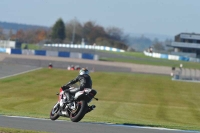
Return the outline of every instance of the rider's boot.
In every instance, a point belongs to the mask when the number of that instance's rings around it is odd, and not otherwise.
[[[91,112],[89,111],[95,110],[93,109],[97,107],[94,105],[90,105],[92,106],[88,106],[88,109],[86,113]]]

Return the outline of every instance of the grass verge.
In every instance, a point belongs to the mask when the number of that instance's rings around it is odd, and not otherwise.
[[[7,128],[0,127],[0,133],[48,133],[46,132],[35,131],[29,130],[23,130],[19,129]]]
[[[96,72],[91,74],[93,81],[93,86],[98,92],[97,97],[101,100],[97,101],[93,101],[92,104],[96,104],[97,108],[93,111],[85,116],[82,121],[99,122],[106,122],[122,124],[130,124],[146,126],[161,127],[191,130],[200,130],[200,94],[199,83],[180,82],[172,81],[170,76],[136,74],[118,73],[104,73]],[[57,101],[57,97],[55,94],[59,91],[59,87],[77,76],[77,71],[71,71],[56,69],[42,69],[36,71],[0,80],[1,87],[0,100],[0,114],[25,116],[34,117],[49,118],[49,113],[52,107]]]
[[[21,49],[28,49],[35,50],[39,50],[41,48],[36,44],[27,44],[23,43],[21,46]]]
[[[195,69],[199,69],[200,67],[200,63],[194,62],[180,61],[172,60],[162,59],[150,57],[144,55],[144,53],[140,52],[123,52],[125,53],[112,52],[114,54],[123,56],[127,56],[129,58],[100,58],[101,61],[105,61],[120,62],[130,63],[139,64],[149,65],[160,66],[177,67],[179,67],[181,63],[182,65],[183,63],[183,67],[186,68]],[[107,52],[110,53],[111,53],[111,52]]]

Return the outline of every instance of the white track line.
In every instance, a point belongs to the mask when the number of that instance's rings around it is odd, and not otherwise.
[[[26,73],[37,70],[41,69],[43,67],[39,67],[41,68],[38,68],[26,71],[19,73],[13,74],[8,76],[2,77],[0,77],[0,79],[4,79],[10,77],[15,76]]]

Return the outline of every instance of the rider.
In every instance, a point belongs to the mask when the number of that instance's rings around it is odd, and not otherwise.
[[[74,100],[70,97],[70,93],[74,94],[75,93],[79,91],[85,90],[83,89],[86,88],[92,88],[92,82],[91,78],[89,74],[89,70],[85,68],[81,68],[79,72],[79,74],[76,78],[72,80],[68,83],[65,85],[61,87],[64,92],[65,92],[67,100],[67,101],[65,102],[70,103]],[[80,87],[79,88],[67,89],[70,87],[67,87],[68,85],[76,83],[77,82],[78,82],[80,83]]]

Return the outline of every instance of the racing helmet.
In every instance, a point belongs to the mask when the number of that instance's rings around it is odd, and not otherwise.
[[[88,74],[89,76],[89,70],[85,68],[81,68],[79,72],[79,76],[80,75]]]

